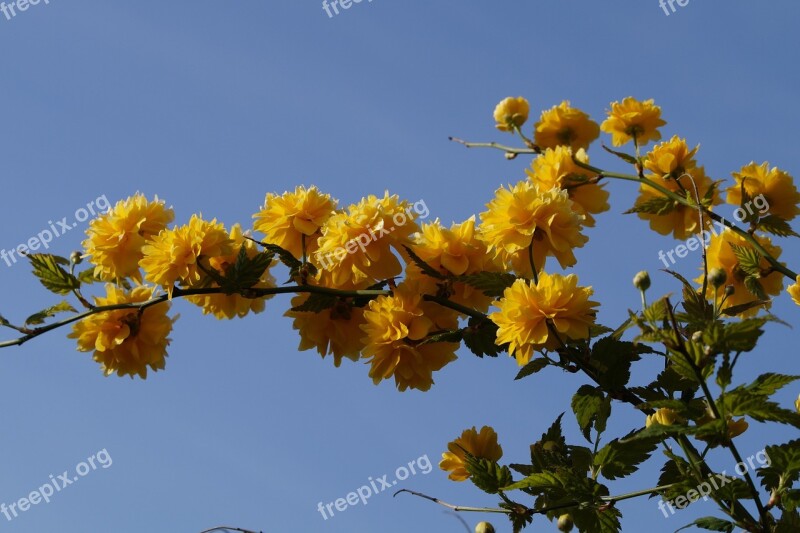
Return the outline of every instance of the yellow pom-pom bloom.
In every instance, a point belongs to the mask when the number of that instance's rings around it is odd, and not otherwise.
[[[429,265],[447,276],[462,276],[484,271],[496,271],[500,270],[487,252],[486,244],[478,238],[475,226],[475,217],[473,216],[461,223],[452,224],[450,228],[444,227],[438,219],[431,223],[422,224],[421,231],[415,235],[413,249],[416,255]],[[450,299],[457,303],[483,311],[487,311],[492,299],[481,291],[463,282],[453,282],[449,294]],[[439,281],[427,275],[413,262],[409,262],[406,269],[407,280],[418,280],[424,293],[429,294],[437,294]]]
[[[541,155],[532,161],[532,169],[526,169],[527,176],[542,190],[547,190],[556,187],[567,190],[575,211],[584,216],[583,226],[592,227],[596,224],[593,215],[606,211],[610,208],[608,202],[609,193],[603,189],[604,185],[584,182],[592,177],[590,172],[577,165],[573,159],[572,151],[566,147],[559,146],[552,149],[548,149]],[[579,149],[575,155],[575,159],[588,165],[589,159],[584,149]]]
[[[312,259],[318,265],[330,272],[332,282],[336,287],[348,283],[358,284],[366,280],[372,281],[386,279],[396,276],[402,272],[402,264],[392,251],[393,247],[402,255],[406,253],[402,245],[412,246],[410,235],[419,230],[415,220],[417,215],[410,203],[386,192],[383,199],[372,195],[362,199],[359,203],[350,205],[346,212],[339,212],[330,217],[322,228],[322,235],[318,241],[319,248]]]
[[[534,143],[543,149],[564,146],[568,147],[575,151],[588,148],[593,141],[598,138],[600,131],[598,124],[590,119],[589,115],[579,109],[571,107],[569,101],[563,101],[562,103],[548,110],[543,111],[539,120],[534,127]]]
[[[588,299],[593,293],[592,287],[579,287],[577,276],[541,273],[537,284],[529,283],[524,280],[516,280],[512,286],[505,289],[503,297],[494,304],[499,310],[488,317],[499,327],[495,344],[501,345],[509,342],[509,354],[515,357],[520,366],[528,364],[535,350],[547,349],[553,350],[561,346],[559,339],[563,341],[588,338],[590,326],[595,322],[596,307],[600,304]]]
[[[508,189],[501,187],[496,192],[495,198],[487,204],[488,210],[480,214],[481,222],[480,235],[489,249],[502,264],[510,263],[518,274],[532,276],[528,249],[533,242],[533,256],[537,270],[543,269],[547,254],[556,257],[562,267],[572,266],[577,262],[572,249],[581,247],[589,240],[581,233],[584,217],[576,212],[567,192],[557,187],[546,190],[525,179]]]
[[[638,217],[648,221],[650,228],[662,235],[672,234],[676,239],[685,240],[699,233],[700,227],[700,216],[696,207],[691,207],[674,203],[664,214],[637,212]],[[710,208],[721,203],[716,187],[710,191],[713,184],[712,180],[706,175],[704,167],[695,167],[682,174],[678,179],[651,174],[646,177],[660,186],[689,198],[695,203],[695,190],[692,181],[696,184],[701,202],[704,206]],[[640,184],[640,192],[635,205],[641,205],[655,200],[665,198],[664,194],[645,184]],[[712,222],[709,216],[704,216],[705,230],[710,227]]]
[[[800,276],[796,277],[796,282],[788,287],[787,290],[796,305],[800,306]]]
[[[246,298],[236,294],[229,295],[223,294],[209,294],[207,295],[192,296],[185,298],[190,302],[201,307],[204,315],[211,314],[220,320],[246,316],[249,312],[260,313],[265,309],[265,301],[273,297],[270,295],[258,298]],[[258,247],[253,241],[246,239],[240,225],[236,224],[231,228],[230,237],[232,244],[232,253],[226,256],[210,257],[208,261],[209,266],[224,276],[229,268],[235,264],[240,248],[244,246],[248,257],[252,258],[259,253]],[[275,279],[267,268],[253,288],[264,288],[275,287]],[[215,282],[210,287],[218,287]]]
[[[499,102],[494,111],[494,119],[496,122],[496,129],[503,131],[509,131],[513,132],[515,128],[520,127],[527,121],[530,110],[530,106],[527,100],[522,97],[508,97]]]
[[[751,248],[748,240],[729,229],[712,237],[707,249],[708,266],[709,270],[716,268],[724,270],[727,275],[727,284],[734,286],[734,293],[727,298],[725,307],[734,306],[747,303],[757,299],[746,287],[744,282],[746,275],[741,268],[731,244],[746,248]],[[773,272],[759,280],[764,290],[767,295],[778,295],[783,289],[783,275],[778,272]],[[783,251],[778,247],[773,245],[768,237],[755,236],[757,242],[773,257],[777,259]],[[739,315],[745,317],[754,315],[758,312],[758,308],[752,308]],[[766,259],[762,258],[760,265],[763,270],[767,271],[770,266]],[[709,285],[707,297],[713,296],[715,289]],[[702,284],[703,276],[701,275],[696,280],[697,284]],[[769,308],[771,304],[767,303],[764,307]]]
[[[439,464],[440,469],[449,472],[449,479],[460,482],[469,479],[470,475],[466,468],[466,459],[465,450],[474,457],[498,462],[503,454],[502,448],[498,443],[498,435],[492,427],[483,426],[479,432],[473,427],[462,432],[461,436],[448,444],[448,451],[442,454],[442,459]]]
[[[657,410],[654,414],[646,416],[646,427],[650,427],[653,423],[661,425],[669,426],[683,421],[682,419],[676,411],[668,408],[662,408]]]
[[[392,296],[380,296],[369,303],[368,309],[364,311],[365,322],[361,327],[365,335],[362,340],[365,345],[361,355],[371,364],[369,374],[375,384],[393,376],[398,389],[402,392],[409,388],[427,391],[434,382],[431,374],[456,359],[457,343],[435,343],[420,345],[420,341],[433,332],[455,328],[458,324],[455,315],[431,312],[435,305],[424,301],[416,284],[404,282],[395,289]]]
[[[750,199],[762,195],[769,213],[786,221],[794,219],[800,212],[800,195],[790,174],[776,167],[770,168],[768,161],[760,165],[753,162],[745,166],[738,172],[733,173],[735,184],[726,190],[727,194],[726,201],[731,204],[739,206],[742,202],[742,183]],[[756,209],[763,206],[757,204]]]
[[[288,251],[298,259],[302,258],[304,241],[307,256],[313,254],[317,247],[317,239],[320,234],[320,228],[336,209],[337,201],[327,194],[323,194],[314,186],[307,188],[298,185],[294,192],[286,192],[282,195],[267,194],[263,208],[254,215],[254,229],[265,234],[264,242],[277,245]]]
[[[156,197],[150,203],[143,194],[137,194],[123,201],[119,201],[111,210],[91,221],[86,233],[88,237],[83,243],[90,262],[95,266],[94,273],[97,278],[109,281],[128,278],[141,282],[141,274],[139,270],[139,262],[142,257],[142,248],[147,241],[164,229],[172,222],[174,215],[172,208],[165,207],[164,201]]]
[[[198,261],[202,257],[206,260],[212,258],[234,255],[233,243],[223,225],[215,220],[209,222],[193,214],[189,224],[169,230],[164,230],[143,248],[143,257],[139,264],[145,272],[145,279],[164,288],[171,297],[176,281],[187,287],[196,286],[208,276],[198,266]]]
[[[174,320],[167,317],[170,303],[161,303],[147,308],[141,313],[137,310],[120,310],[108,311],[91,315],[76,323],[68,337],[77,339],[78,351],[94,351],[93,359],[100,364],[105,375],[113,374],[146,377],[148,367],[155,371],[165,368],[166,349],[170,342],[168,338]],[[152,289],[141,285],[128,292],[111,284],[106,284],[107,297],[95,297],[95,305],[100,306],[145,302],[150,298]]]
[[[601,130],[612,135],[612,142],[614,146],[621,146],[635,138],[637,145],[642,146],[651,141],[657,141],[661,139],[661,135],[658,129],[667,123],[661,118],[661,108],[655,105],[652,99],[641,102],[631,97],[627,97],[621,102],[615,102],[611,104],[611,110],[607,113],[608,117],[601,125]]]
[[[659,177],[666,178],[670,177],[677,178],[681,177],[684,173],[689,172],[698,166],[694,158],[699,147],[689,149],[686,140],[674,135],[670,140],[657,145],[644,157],[644,167],[651,172]]]

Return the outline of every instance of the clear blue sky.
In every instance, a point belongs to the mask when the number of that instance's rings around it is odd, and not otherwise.
[[[492,128],[491,111],[502,96],[526,95],[537,113],[567,98],[599,120],[610,102],[629,95],[653,99],[664,108],[665,137],[677,133],[702,146],[698,157],[713,178],[724,178],[750,160],[769,161],[800,177],[798,80],[797,1],[692,2],[667,17],[656,0],[443,2],[386,0],[364,1],[329,19],[318,0],[192,2],[49,0],[0,23],[0,158],[0,247],[10,249],[100,196],[116,201],[138,191],[166,198],[182,223],[193,213],[247,225],[266,193],[314,183],[346,203],[387,189],[410,200],[424,199],[432,214],[449,224],[481,211],[499,184],[521,180],[526,161],[507,162],[496,152],[468,151],[446,141],[449,134],[477,140],[504,139]],[[569,404],[570,394],[586,380],[552,371],[515,383],[516,364],[508,357],[480,360],[467,352],[438,375],[432,391],[397,393],[389,382],[373,387],[364,364],[334,365],[311,352],[297,352],[298,337],[283,314],[289,298],[275,298],[264,314],[226,323],[202,317],[197,308],[181,302],[166,369],[145,381],[103,377],[96,364],[60,331],[0,353],[0,501],[10,504],[103,448],[114,460],[9,522],[0,514],[2,532],[196,532],[221,523],[265,531],[402,533],[409,531],[464,532],[458,520],[431,502],[383,493],[324,521],[316,503],[332,501],[426,454],[435,467],[447,442],[471,425],[494,424],[509,461],[524,461],[528,447]],[[636,194],[625,183],[611,183],[611,212],[600,216],[575,270],[603,304],[600,321],[616,326],[639,299],[629,280],[641,268],[653,272],[654,295],[680,289],[661,272],[656,253],[677,243],[648,232],[646,223],[624,214]],[[0,265],[0,313],[16,321],[54,301],[22,265]],[[622,503],[625,531],[669,532],[715,509],[707,502],[666,520],[652,499]],[[772,326],[759,353],[745,360],[747,376],[770,370],[800,374],[793,331]],[[453,484],[436,468],[399,485],[467,505],[495,504],[468,483]],[[738,443],[745,456],[798,435],[796,431],[754,424]],[[658,456],[639,476],[611,486],[616,493],[650,486],[663,460]],[[619,435],[643,424],[643,416],[619,405],[612,431]],[[77,228],[52,243],[65,256],[83,239]],[[796,327],[799,314],[784,295],[773,310]],[[785,260],[800,266],[796,241],[783,243]],[[570,414],[565,427],[575,444],[581,440]],[[606,167],[617,164],[594,149],[593,161]],[[693,276],[698,265],[687,258],[678,269]],[[529,531],[553,531],[554,527],[539,518]],[[732,471],[734,461],[725,455],[716,466]],[[788,405],[797,388],[779,397]],[[462,515],[472,526],[481,516]],[[637,375],[643,384],[652,367]],[[498,532],[511,530],[497,519]]]

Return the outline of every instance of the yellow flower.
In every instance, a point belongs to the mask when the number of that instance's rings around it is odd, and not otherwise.
[[[350,205],[346,212],[338,212],[330,217],[322,228],[322,235],[317,242],[319,246],[313,258],[313,262],[332,273],[332,283],[337,286],[349,283],[358,284],[365,280],[382,280],[396,276],[402,272],[402,265],[392,251],[392,247],[402,255],[406,253],[402,246],[411,244],[410,235],[419,229],[415,221],[416,213],[409,202],[399,200],[397,195],[390,196],[387,191],[382,199],[372,195],[362,199],[359,203]]]
[[[728,429],[728,438],[732,439],[740,435],[746,431],[749,427],[748,422],[743,418],[738,420],[734,420],[730,418],[727,423]]]
[[[141,249],[144,256],[139,264],[145,272],[145,279],[164,288],[171,297],[176,281],[187,287],[196,286],[207,277],[197,265],[200,256],[207,260],[214,257],[229,256],[234,254],[233,243],[223,225],[215,220],[208,222],[196,215],[193,215],[189,224],[162,232]]]
[[[508,97],[498,103],[494,111],[494,118],[496,122],[496,129],[503,131],[514,131],[516,127],[520,127],[527,121],[530,109],[528,101],[522,97]]]
[[[796,283],[789,286],[787,290],[796,305],[800,306],[800,275],[796,279]]]
[[[591,178],[591,173],[575,164],[571,150],[566,147],[559,146],[552,149],[548,148],[544,153],[532,161],[532,169],[526,169],[526,174],[542,191],[557,187],[568,190],[569,197],[573,202],[574,210],[585,217],[583,224],[588,227],[593,227],[596,219],[591,215],[606,211],[610,208],[608,201],[609,193],[596,183],[579,184]],[[588,164],[589,159],[584,149],[579,149],[574,157],[579,161]]]
[[[676,239],[685,240],[699,233],[700,227],[700,217],[696,207],[688,207],[681,204],[673,204],[671,208],[664,214],[637,212],[638,217],[649,222],[650,228],[662,235],[672,234]],[[660,175],[648,174],[647,178],[659,185],[672,191],[689,198],[695,203],[695,192],[692,179],[696,185],[702,205],[710,208],[721,203],[716,186],[710,194],[710,199],[705,199],[714,182],[705,174],[704,166],[693,168],[682,174],[679,179],[667,178]],[[666,197],[662,193],[644,184],[640,184],[640,193],[636,201],[636,205],[640,205]],[[706,230],[711,226],[711,218],[705,215],[704,220]]]
[[[265,234],[264,242],[277,245],[288,251],[298,259],[302,257],[304,240],[308,257],[316,250],[320,229],[336,208],[337,201],[327,194],[323,194],[314,185],[307,189],[299,185],[294,192],[286,192],[282,195],[266,194],[264,206],[258,213],[254,214],[254,229]]]
[[[481,222],[481,238],[502,264],[511,263],[517,273],[528,276],[532,274],[528,249],[533,242],[533,256],[537,270],[543,269],[547,254],[556,257],[562,267],[572,266],[577,262],[572,249],[581,247],[589,240],[581,232],[584,217],[575,212],[567,192],[556,187],[546,190],[525,179],[509,189],[502,187],[497,190],[495,198],[487,205],[489,210],[480,214]]]
[[[661,139],[661,134],[657,129],[667,123],[661,119],[661,108],[655,105],[653,98],[642,102],[627,96],[622,102],[613,102],[607,118],[601,125],[601,130],[612,135],[612,142],[614,146],[622,146],[634,138],[638,146],[642,146],[651,141],[657,141]]]
[[[499,461],[503,454],[502,448],[498,443],[498,435],[492,427],[483,426],[479,432],[473,427],[462,432],[461,436],[448,444],[448,451],[442,454],[442,460],[439,464],[440,469],[450,472],[448,476],[453,481],[466,481],[470,476],[466,468],[466,459],[465,450],[473,456],[480,459],[485,459],[495,462]]]
[[[363,334],[360,326],[364,323],[363,308],[355,307],[350,298],[339,298],[333,306],[318,312],[308,312],[287,310],[284,316],[293,318],[293,328],[299,332],[300,338],[299,350],[303,351],[315,348],[323,358],[329,354],[333,355],[335,367],[340,367],[343,356],[354,361],[358,361],[364,345],[361,338]],[[291,303],[292,307],[298,307],[307,302],[311,294],[301,294],[292,298]]]
[[[95,267],[94,273],[96,277],[107,281],[128,278],[141,282],[141,274],[139,270],[139,262],[142,256],[142,248],[146,242],[165,228],[175,218],[172,208],[165,207],[164,201],[156,197],[149,203],[144,195],[138,193],[124,201],[120,201],[108,212],[91,221],[86,233],[88,237],[83,244],[90,261]]]
[[[725,308],[751,302],[757,299],[746,287],[744,283],[746,276],[742,269],[731,245],[735,245],[746,248],[752,248],[747,240],[730,229],[716,235],[713,235],[707,248],[708,269],[718,268],[724,270],[727,275],[727,283],[734,286],[734,293],[726,298]],[[778,272],[773,272],[759,280],[759,281],[767,295],[778,295],[782,291],[783,283],[783,275]],[[773,245],[768,237],[755,236],[758,243],[777,260],[782,251],[779,247]],[[758,312],[758,308],[752,308],[739,315],[745,317],[752,316]],[[760,265],[762,269],[767,270],[770,266],[766,259],[762,258]],[[716,290],[709,286],[707,296],[711,298]],[[703,276],[701,275],[696,280],[697,284],[702,284]],[[767,303],[764,308],[769,308],[771,304]]]
[[[588,115],[579,109],[571,107],[569,101],[564,101],[560,104],[542,112],[540,120],[534,125],[534,142],[541,148],[554,148],[558,146],[566,146],[576,151],[580,149],[587,149],[591,143],[599,136],[600,130],[598,124],[590,119]]]
[[[231,319],[235,317],[245,317],[249,312],[260,313],[265,309],[265,301],[273,297],[270,295],[259,298],[246,298],[236,294],[229,295],[223,294],[210,294],[208,295],[191,296],[186,298],[190,302],[201,307],[204,315],[212,314],[218,319]],[[241,226],[237,223],[231,228],[230,235],[232,242],[232,253],[226,256],[210,257],[208,262],[211,268],[215,269],[220,275],[225,275],[228,268],[235,264],[240,248],[244,246],[248,257],[252,258],[259,253],[258,246],[252,241],[244,238]],[[262,275],[259,282],[255,284],[253,288],[262,288],[275,287],[275,278],[269,273],[269,266]],[[209,286],[215,287],[219,285],[214,283]]]
[[[422,296],[414,283],[403,282],[395,289],[392,296],[380,296],[370,302],[368,309],[364,311],[365,323],[360,327],[364,331],[362,356],[371,364],[369,375],[375,384],[393,376],[398,389],[404,391],[409,388],[427,391],[433,383],[432,373],[439,370],[456,358],[457,343],[442,343],[420,344],[418,343],[432,332],[457,328],[457,320],[454,314],[438,314],[439,318],[448,316],[447,320],[436,321],[436,314],[430,312],[436,305],[422,300]]]
[[[475,231],[475,217],[473,216],[463,222],[451,225],[449,229],[442,226],[438,219],[431,223],[423,224],[420,232],[416,234],[413,249],[417,256],[446,276],[462,276],[484,271],[496,271],[500,270],[488,254],[485,243],[479,239]],[[451,301],[483,311],[487,310],[492,299],[481,291],[463,282],[453,282],[449,290]],[[409,262],[406,269],[406,279],[411,280],[418,280],[425,294],[436,294],[439,289],[439,281],[427,275],[413,262]]]
[[[743,167],[739,172],[732,173],[736,183],[726,190],[727,194],[726,201],[731,204],[739,206],[742,202],[741,186],[743,182],[745,190],[752,199],[762,194],[769,213],[787,221],[794,219],[800,212],[800,195],[793,181],[793,177],[786,172],[776,167],[770,169],[768,161],[758,165],[753,162]],[[761,207],[756,203],[755,208]]]
[[[668,408],[662,408],[657,410],[654,414],[646,416],[646,427],[650,427],[654,423],[667,426],[682,422],[682,419],[676,411]]]
[[[670,140],[656,145],[646,156],[644,160],[644,167],[648,170],[660,177],[665,178],[669,177],[678,178],[696,168],[697,164],[694,158],[699,147],[690,150],[685,139],[682,139],[677,136],[673,136]]]
[[[167,336],[171,331],[174,320],[167,317],[170,303],[161,303],[147,308],[140,314],[138,310],[120,310],[108,311],[92,315],[76,323],[68,337],[77,339],[79,351],[94,351],[93,358],[98,363],[106,376],[113,374],[146,377],[148,367],[155,371],[165,368],[166,349],[170,342]],[[95,304],[99,306],[145,302],[151,297],[151,288],[140,286],[128,292],[111,284],[106,284],[107,297],[95,297]]]
[[[501,345],[509,342],[509,353],[516,358],[519,365],[523,366],[529,362],[534,351],[544,349],[553,350],[561,346],[560,340],[564,341],[588,338],[590,326],[595,322],[595,307],[600,304],[588,299],[593,293],[592,287],[579,287],[577,275],[548,274],[543,272],[539,275],[538,286],[520,279],[516,280],[512,286],[505,289],[503,298],[494,303],[499,310],[488,317],[499,327],[495,344]],[[548,322],[553,326],[548,328]],[[553,329],[559,334],[554,334]]]
[[[795,407],[797,412],[800,413],[800,394],[795,402]]]

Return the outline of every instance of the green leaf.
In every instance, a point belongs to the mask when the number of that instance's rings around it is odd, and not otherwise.
[[[65,300],[61,302],[45,309],[28,317],[25,322],[25,326],[42,324],[47,318],[50,318],[61,312],[77,312],[70,303]]]
[[[631,342],[618,340],[612,336],[608,336],[596,341],[591,350],[591,364],[598,372],[598,381],[600,386],[605,389],[614,391],[623,389],[627,385],[630,378],[630,367],[632,362],[640,359],[640,355],[653,352],[651,348],[643,344],[635,344]]]
[[[780,520],[777,523],[773,533],[797,533],[800,529],[800,516],[796,509],[790,510],[786,509],[783,513]]]
[[[694,522],[679,529],[676,532],[695,526],[702,529],[728,533],[732,533],[735,529],[735,524],[715,517],[705,517],[698,519]]]
[[[760,422],[771,421],[792,425],[800,429],[800,413],[781,408],[777,403],[768,401],[768,397],[741,387],[737,387],[720,398],[725,413],[732,416],[748,416]]]
[[[672,212],[676,207],[676,202],[673,200],[665,196],[655,196],[648,200],[637,204],[632,208],[624,212],[624,214],[643,213],[658,215],[666,215]]]
[[[636,165],[638,161],[634,156],[622,152],[616,151],[610,148],[603,144],[602,143],[602,148],[609,153],[614,155],[618,157],[624,161],[630,164]]]
[[[743,246],[732,243],[729,244],[737,258],[740,269],[750,276],[758,278],[761,274],[761,268],[760,264],[762,256],[758,251],[748,246]]]
[[[307,312],[318,313],[324,310],[329,309],[337,303],[338,299],[337,297],[332,295],[312,293],[304,302],[297,306],[291,308],[291,311],[296,312]]]
[[[758,278],[754,276],[748,275],[744,280],[744,284],[746,289],[752,294],[761,300],[768,300],[769,298]]]
[[[769,304],[771,300],[754,300],[746,303],[725,307],[721,312],[727,316],[735,316],[756,307],[760,307]]]
[[[33,267],[33,272],[45,288],[56,294],[67,294],[80,287],[80,282],[76,277],[65,270],[61,265],[70,265],[69,261],[65,258],[49,254],[29,254],[28,257]]]
[[[494,461],[483,458],[477,458],[465,450],[465,468],[469,472],[471,481],[480,489],[489,494],[495,494],[500,490],[513,482],[512,475],[508,467],[500,465]]]
[[[229,267],[225,274],[226,281],[233,287],[239,290],[250,288],[259,283],[264,273],[273,261],[273,253],[259,253],[250,258],[244,243],[240,249],[236,259],[233,265]]]
[[[471,317],[466,328],[463,330],[463,338],[465,346],[473,353],[479,357],[486,355],[494,357],[507,349],[507,345],[498,346],[495,342],[497,336],[498,326],[489,320],[482,320]]]
[[[589,386],[591,385],[583,385],[578,390],[572,399],[571,406],[575,414],[579,426],[583,434],[587,441],[592,442],[590,436],[590,430],[594,427],[599,434],[606,430],[606,424],[611,412],[611,399],[604,394],[600,388]]]
[[[765,446],[764,453],[769,460],[763,459],[764,467],[757,469],[757,474],[761,481],[762,486],[771,491],[785,487],[790,487],[800,476],[800,438],[780,445]]]
[[[77,277],[79,281],[83,284],[91,284],[102,281],[99,278],[95,277],[95,270],[94,266],[80,272]]]
[[[524,489],[529,489],[535,493],[540,493],[547,490],[558,489],[564,489],[566,485],[564,481],[556,474],[551,472],[535,473],[525,478],[514,483],[501,487],[503,491],[508,491]]]
[[[788,222],[774,215],[769,215],[760,219],[758,223],[758,229],[780,237],[787,237],[789,236],[800,237],[800,234],[796,233],[791,227]]]
[[[635,432],[632,432],[622,439],[615,439],[599,450],[595,456],[594,464],[605,478],[611,480],[627,476],[639,469],[638,465],[647,460],[658,445],[661,439],[655,438],[646,439],[642,438],[632,441],[627,439],[633,436]]]
[[[250,237],[246,236],[244,237],[252,241],[263,247],[267,253],[277,256],[281,262],[291,270],[295,271],[301,267],[303,263],[298,259],[294,257],[292,253],[275,244],[262,242]]]
[[[520,370],[514,380],[518,380],[531,375],[537,373],[545,368],[550,364],[548,360],[544,358],[535,358],[528,363]]]
[[[505,289],[509,287],[516,281],[517,277],[512,274],[495,272],[484,272],[477,273],[459,276],[456,281],[462,282],[472,287],[482,291],[485,295],[497,298],[503,297]]]
[[[695,433],[698,429],[678,424],[668,426],[654,423],[648,427],[632,433],[620,440],[621,444],[633,443],[639,440],[649,440],[658,438],[659,442],[670,436],[677,435],[689,435]]]
[[[419,257],[412,249],[412,248],[406,245],[403,245],[403,248],[408,252],[409,256],[413,262],[415,264],[426,274],[431,277],[442,280],[447,279],[444,275],[436,269],[431,266]]]
[[[800,379],[800,376],[794,376],[771,373],[766,373],[761,375],[745,389],[755,394],[770,396],[785,386],[799,379]]]

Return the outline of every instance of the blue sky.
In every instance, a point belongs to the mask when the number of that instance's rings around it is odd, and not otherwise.
[[[317,0],[190,2],[50,0],[0,22],[2,198],[0,246],[8,250],[104,194],[112,202],[139,191],[167,199],[182,223],[194,213],[247,225],[267,193],[314,183],[346,204],[387,189],[412,201],[421,200],[447,224],[480,212],[498,185],[521,180],[527,160],[505,161],[497,151],[468,151],[447,141],[449,134],[476,140],[509,140],[494,130],[490,112],[501,97],[524,94],[537,113],[567,98],[599,120],[611,101],[630,96],[655,99],[664,109],[666,139],[676,133],[701,146],[698,158],[717,180],[755,159],[800,174],[800,155],[795,147],[800,108],[795,98],[800,60],[795,28],[800,6],[792,1],[703,3],[694,0],[667,17],[656,0],[439,2],[373,0],[329,18]],[[166,369],[145,381],[103,377],[96,364],[60,331],[0,352],[0,480],[0,502],[12,503],[104,448],[114,460],[8,522],[0,515],[0,530],[18,532],[64,531],[193,532],[223,524],[267,531],[350,532],[465,531],[456,518],[430,502],[384,492],[325,521],[317,510],[318,502],[330,502],[425,455],[435,467],[447,442],[472,425],[493,424],[509,461],[524,461],[528,447],[563,410],[583,378],[552,371],[515,383],[516,365],[509,357],[481,360],[466,352],[438,375],[432,391],[398,393],[389,382],[374,387],[363,364],[334,364],[296,348],[299,340],[283,314],[289,298],[272,299],[265,314],[219,323],[181,301]],[[609,183],[612,207],[588,233],[591,242],[577,252],[580,281],[595,287],[602,322],[616,326],[639,300],[629,281],[638,270],[651,270],[655,294],[680,291],[660,269],[657,253],[678,243],[650,233],[644,222],[623,213],[636,196],[628,183]],[[16,321],[54,301],[22,265],[0,265],[0,313]],[[759,352],[743,362],[740,379],[768,370],[800,373],[792,329],[771,327]],[[622,503],[625,531],[671,531],[715,509],[705,503],[665,520],[653,499]],[[469,483],[453,484],[436,468],[398,484],[464,505],[494,505]],[[797,436],[797,431],[756,424],[738,442],[745,456]],[[611,486],[618,493],[651,486],[662,459],[658,456],[637,476]],[[611,430],[619,435],[643,424],[642,416],[618,405]],[[79,246],[85,224],[54,241],[51,249],[66,256]],[[773,312],[797,326],[798,311],[783,295]],[[795,242],[784,241],[784,259],[797,268],[800,256]],[[621,168],[594,147],[590,154],[597,165]],[[570,415],[565,428],[575,444],[582,440]],[[698,263],[686,258],[677,269],[694,276]],[[539,518],[529,531],[550,531],[555,528]],[[733,459],[721,455],[716,467],[733,470]],[[655,370],[643,364],[641,383]],[[799,390],[778,397],[788,405]],[[463,515],[470,525],[484,517]]]

